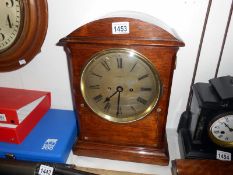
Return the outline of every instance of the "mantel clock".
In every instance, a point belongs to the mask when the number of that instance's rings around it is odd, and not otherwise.
[[[208,83],[200,82],[196,83],[192,86],[192,90],[193,94],[189,112],[188,110],[183,113],[180,120],[178,130],[179,141],[181,156],[185,158],[208,159],[218,159],[223,160],[232,161],[233,147],[233,76],[223,76],[210,79]]]
[[[80,134],[77,143],[74,148],[74,153],[80,155],[112,159],[164,165],[168,163],[168,156],[166,148],[165,129],[173,72],[175,65],[177,50],[185,44],[178,39],[176,35],[167,31],[158,25],[144,21],[145,20],[129,17],[107,17],[89,23],[81,27],[74,31],[66,37],[60,40],[60,44],[64,45],[69,57],[69,64],[72,86],[72,90],[80,128]]]

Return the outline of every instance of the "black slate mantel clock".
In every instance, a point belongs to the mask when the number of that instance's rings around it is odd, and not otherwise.
[[[168,164],[167,144],[166,142],[165,129],[173,72],[175,68],[176,54],[180,46],[184,46],[184,43],[178,39],[176,35],[167,31],[159,25],[153,24],[140,19],[125,17],[111,17],[100,19],[89,23],[77,29],[64,38],[60,40],[60,44],[64,45],[68,55],[73,97],[80,128],[80,132],[77,143],[74,148],[74,153],[80,155],[112,159],[164,165]]]
[[[179,135],[180,147],[182,157],[189,159],[209,159],[232,160],[233,148],[233,76],[225,76],[211,79],[208,83],[199,82],[194,84],[192,88],[193,94],[192,100],[191,102],[190,111],[186,111],[182,114],[179,125],[178,131]]]

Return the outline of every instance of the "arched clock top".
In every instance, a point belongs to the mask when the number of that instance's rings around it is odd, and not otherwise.
[[[174,36],[174,33],[170,33],[160,26],[147,22],[137,19],[125,17],[109,17],[101,19],[88,23],[85,25],[78,28],[66,37],[60,40],[61,43],[72,43],[76,42],[81,43],[93,43],[121,44],[123,39],[125,45],[155,45],[168,46],[177,47],[184,46],[184,43],[176,36]],[[114,27],[121,23],[128,24],[128,29],[122,28],[119,30],[128,30],[127,33],[122,32],[114,33]]]

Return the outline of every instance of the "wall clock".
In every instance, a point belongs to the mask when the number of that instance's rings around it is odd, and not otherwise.
[[[77,143],[74,148],[74,153],[80,155],[130,161],[149,163],[154,164],[167,165],[169,159],[166,148],[165,128],[173,71],[175,67],[176,54],[179,47],[185,45],[176,36],[157,25],[147,22],[141,19],[122,17],[110,17],[97,20],[87,24],[79,28],[64,38],[60,40],[60,44],[64,45],[69,57],[70,72],[75,106],[77,110],[80,132]]]
[[[46,33],[47,29],[48,17],[47,1],[45,0],[35,1],[37,0],[2,0],[0,3],[0,57],[0,71],[2,72],[15,70],[20,68],[24,66],[31,61],[38,52],[39,52],[45,38]]]

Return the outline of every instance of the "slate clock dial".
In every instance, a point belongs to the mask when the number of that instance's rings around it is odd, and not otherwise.
[[[175,65],[176,54],[179,47],[185,44],[176,38],[176,35],[168,32],[157,24],[145,22],[148,16],[140,14],[143,19],[132,18],[133,14],[128,17],[112,17],[96,20],[78,28],[66,37],[61,39],[59,43],[64,44],[69,58],[68,58],[74,104],[77,111],[77,118],[79,125],[80,132],[77,143],[74,147],[74,153],[78,155],[120,160],[164,165],[168,165],[168,157],[165,136],[166,114],[167,116],[169,98],[173,72]]]
[[[0,2],[0,46],[0,52],[2,52],[13,44],[16,39],[17,38],[21,28],[22,28],[23,22],[23,7],[20,0],[3,0],[1,1]]]
[[[209,127],[209,135],[212,141],[218,145],[225,147],[229,147],[233,148],[233,113],[224,113],[212,120],[211,123]]]
[[[161,86],[158,74],[154,67],[147,58],[133,50],[125,49],[108,49],[96,54],[85,67],[81,79],[81,85],[82,95],[84,96],[85,100],[92,110],[101,117],[110,121],[122,123],[127,122],[131,122],[142,118],[152,111],[153,108],[156,104],[159,98]]]

